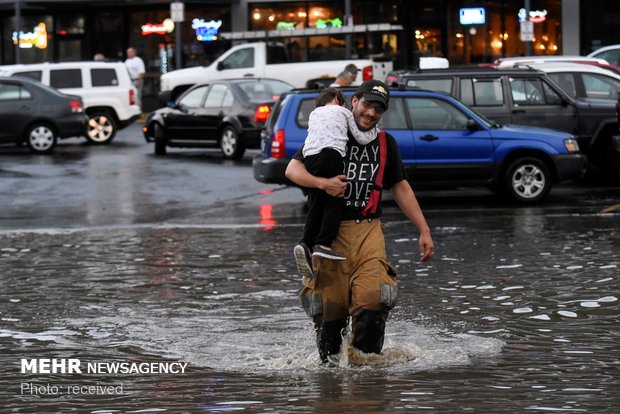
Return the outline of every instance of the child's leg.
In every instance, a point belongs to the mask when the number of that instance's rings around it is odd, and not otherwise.
[[[344,205],[344,198],[333,197],[321,190],[317,190],[316,198],[311,205],[321,212],[312,216],[312,225],[315,230],[313,234],[315,238],[314,243],[308,245],[320,244],[329,247],[337,235]],[[331,177],[343,174],[344,168],[344,164],[343,159],[339,152],[331,148],[325,148],[319,154],[308,157],[304,160],[306,167],[311,174],[323,177]],[[309,198],[309,208],[310,206],[310,196]],[[308,217],[306,222],[308,225]]]

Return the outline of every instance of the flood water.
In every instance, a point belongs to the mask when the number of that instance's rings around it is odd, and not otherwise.
[[[490,214],[429,218],[438,252],[428,265],[417,262],[417,238],[413,227],[397,217],[386,220],[386,238],[391,262],[398,267],[401,298],[388,323],[384,354],[365,358],[346,348],[337,367],[320,366],[311,326],[298,301],[299,282],[290,253],[301,232],[301,221],[287,225],[260,226],[256,225],[154,225],[53,230],[8,230],[0,232],[0,344],[2,405],[5,412],[198,412],[357,413],[560,412],[619,413],[619,377],[620,217],[616,214],[520,214],[508,216]],[[23,358],[74,358],[86,363],[187,363],[185,373],[38,373],[21,373],[20,362]],[[98,395],[96,385],[117,387]]]

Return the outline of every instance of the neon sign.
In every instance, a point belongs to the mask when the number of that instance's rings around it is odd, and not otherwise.
[[[318,19],[316,21],[316,28],[322,29],[327,28],[334,27],[342,27],[342,21],[339,17],[334,19],[326,19],[328,20]]]
[[[19,48],[30,48],[35,47],[41,49],[45,49],[47,46],[47,34],[46,27],[45,23],[41,22],[36,26],[34,27],[33,32],[19,32],[19,41],[18,38],[17,32],[13,32],[12,36],[13,44],[16,45],[19,43]]]
[[[545,21],[546,19],[547,11],[546,9],[541,11],[540,10],[532,11],[529,12],[529,20],[533,23],[540,23]],[[526,20],[526,12],[524,8],[521,8],[518,13],[518,17],[520,22],[525,22]]]
[[[278,22],[276,25],[276,30],[293,30],[296,28],[296,24],[298,23],[292,22]]]
[[[173,20],[167,17],[162,23],[158,24],[147,23],[147,24],[141,26],[142,32],[142,36],[146,36],[148,35],[155,34],[164,35],[168,33],[172,33],[175,29],[175,25]]]
[[[216,21],[212,20],[207,22],[203,19],[199,19],[195,18],[192,22],[192,28],[195,29],[196,37],[197,41],[213,41],[218,39],[218,31],[222,24],[221,20]]]

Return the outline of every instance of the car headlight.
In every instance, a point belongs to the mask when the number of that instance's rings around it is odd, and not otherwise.
[[[566,148],[568,152],[577,152],[579,151],[579,147],[578,143],[575,139],[569,138],[570,139],[566,139],[563,141]]]

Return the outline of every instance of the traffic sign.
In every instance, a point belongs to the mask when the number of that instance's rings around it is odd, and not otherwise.
[[[170,4],[170,11],[171,19],[175,22],[183,22],[184,20],[184,3],[180,2],[174,2]]]
[[[533,22],[529,21],[524,21],[520,22],[520,37],[521,41],[526,42],[530,42],[534,40],[534,26]]]

